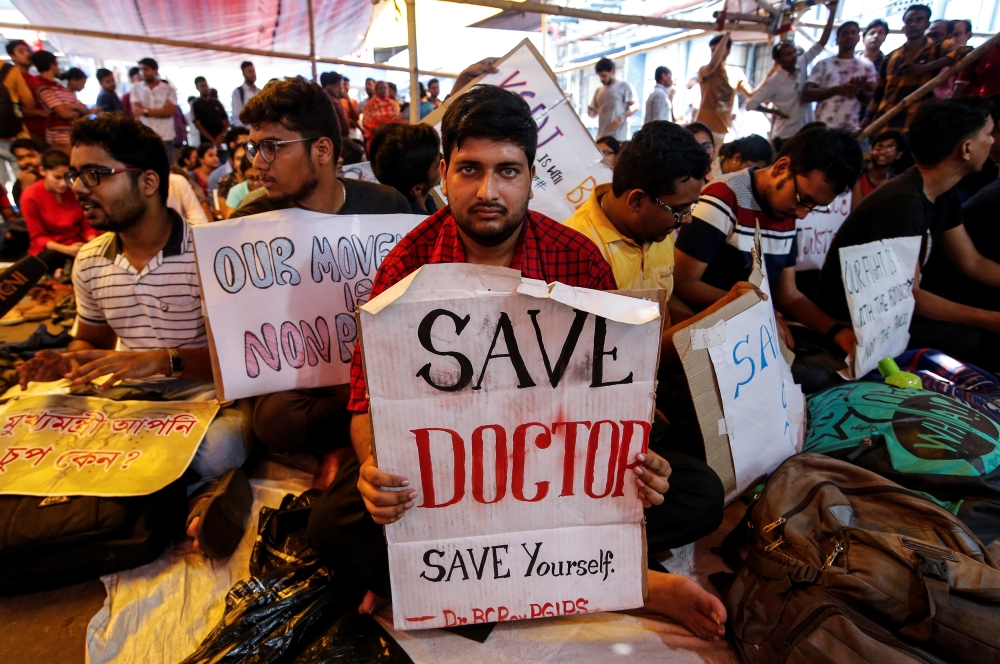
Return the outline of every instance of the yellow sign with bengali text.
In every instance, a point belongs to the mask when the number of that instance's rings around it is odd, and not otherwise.
[[[191,462],[211,422],[219,409],[218,401],[199,402],[181,401],[170,402],[124,401],[50,394],[25,397],[11,401],[0,413],[0,494],[47,496],[87,495],[92,496],[139,496],[154,493],[180,477]]]

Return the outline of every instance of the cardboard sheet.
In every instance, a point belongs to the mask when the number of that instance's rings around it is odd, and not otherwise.
[[[796,271],[820,270],[826,259],[831,245],[837,233],[850,214],[852,199],[852,191],[847,191],[838,196],[831,205],[829,213],[811,212],[804,218],[796,221],[797,254]]]

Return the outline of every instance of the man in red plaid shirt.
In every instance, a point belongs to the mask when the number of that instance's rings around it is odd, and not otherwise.
[[[370,146],[371,137],[376,129],[383,124],[403,121],[400,111],[399,104],[388,96],[388,86],[386,82],[380,80],[375,87],[375,96],[369,99],[364,108],[362,126],[365,139],[366,147]]]

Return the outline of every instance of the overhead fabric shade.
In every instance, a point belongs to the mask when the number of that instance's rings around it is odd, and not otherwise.
[[[214,45],[248,48],[309,55],[308,0],[43,0],[12,0],[14,4],[31,24],[198,42]],[[143,57],[152,57],[172,65],[204,65],[209,57],[213,65],[238,63],[243,57],[235,53],[215,52],[209,55],[205,51],[149,44],[49,33],[46,38],[63,52],[100,59],[135,61]],[[357,51],[363,43],[373,16],[373,0],[314,0],[316,55],[323,57],[340,57]]]

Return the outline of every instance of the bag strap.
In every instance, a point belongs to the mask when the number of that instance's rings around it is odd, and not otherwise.
[[[0,69],[0,84],[3,84],[14,66],[9,63],[4,63]]]
[[[790,565],[781,563],[764,556],[755,550],[751,550],[744,564],[754,573],[771,580],[787,582],[780,592],[786,591],[796,586],[813,585],[819,581],[822,575],[820,570],[808,564]]]
[[[926,590],[928,609],[927,614],[921,621],[908,624],[899,630],[898,634],[902,637],[923,644],[928,642],[931,635],[933,620],[939,608],[943,608],[947,605],[950,593],[949,588],[947,563],[944,559],[929,556],[918,551],[918,567],[917,572]]]

